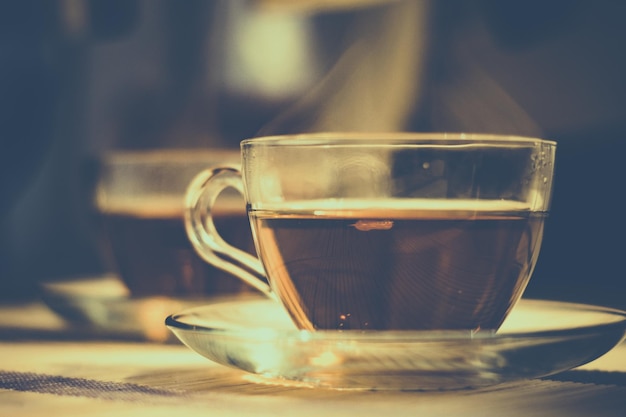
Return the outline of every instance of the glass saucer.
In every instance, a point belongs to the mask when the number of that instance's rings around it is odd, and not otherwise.
[[[163,326],[163,318],[177,311],[204,305],[218,301],[241,299],[239,295],[234,294],[208,295],[204,297],[189,297],[155,296],[133,297],[125,285],[115,273],[41,283],[41,299],[49,309],[65,321],[74,336],[90,338],[102,338],[120,340],[135,340],[162,343],[178,343],[176,337]]]
[[[188,347],[212,361],[257,375],[252,380],[272,384],[323,387],[337,389],[402,390],[445,390],[484,387],[522,379],[541,377],[567,370],[589,362],[606,353],[622,341],[626,331],[626,312],[602,307],[551,301],[521,299],[498,332],[442,331],[302,331],[296,329],[281,305],[271,300],[262,298],[220,303],[191,308],[167,317],[166,326]]]

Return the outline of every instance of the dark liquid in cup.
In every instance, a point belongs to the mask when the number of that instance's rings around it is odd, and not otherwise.
[[[146,296],[161,295],[187,297],[201,297],[206,295],[236,293],[249,288],[240,280],[209,265],[196,254],[185,231],[182,209],[173,209],[166,204],[155,202],[151,204],[142,203],[139,207],[122,207],[118,210],[109,210],[102,214],[102,223],[114,266],[134,296]],[[231,212],[223,212],[215,217],[216,226],[228,242],[244,249],[253,250],[252,239],[247,218],[242,209]]]
[[[273,287],[283,301],[298,326],[305,329],[371,329],[422,330],[443,329],[496,330],[516,300],[521,296],[534,266],[542,237],[545,214],[518,210],[495,203],[482,205],[469,209],[442,205],[441,209],[408,209],[404,206],[397,208],[371,209],[271,210],[257,210],[249,213],[255,228],[261,256]]]

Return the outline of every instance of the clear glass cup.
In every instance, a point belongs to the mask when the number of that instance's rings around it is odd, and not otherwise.
[[[186,200],[186,231],[195,249],[205,261],[228,272],[280,302],[300,329],[412,330],[459,329],[496,331],[526,288],[539,254],[545,221],[550,207],[556,143],[544,139],[476,134],[415,133],[320,133],[247,139],[241,143],[241,165],[214,166],[200,173],[189,185]],[[226,243],[220,236],[214,223],[214,201],[227,188],[234,188],[244,196],[258,258]]]

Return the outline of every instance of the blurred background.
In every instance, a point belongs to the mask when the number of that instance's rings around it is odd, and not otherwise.
[[[327,130],[388,130],[482,132],[538,136],[558,141],[553,211],[546,227],[543,250],[526,296],[596,303],[626,308],[626,287],[622,261],[626,229],[623,208],[626,119],[626,2],[607,0],[437,0],[185,0],[0,0],[0,300],[19,300],[38,297],[39,282],[100,274],[112,268],[105,254],[93,206],[93,193],[102,154],[115,149],[237,149],[240,140],[256,135]]]

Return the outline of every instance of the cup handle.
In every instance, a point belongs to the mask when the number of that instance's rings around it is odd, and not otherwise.
[[[229,244],[219,235],[213,220],[212,209],[219,194],[229,187],[233,188],[244,196],[243,183],[239,167],[225,165],[204,170],[195,176],[187,189],[185,205],[185,226],[187,234],[195,250],[204,261],[233,275],[271,298],[276,298],[265,280],[265,274],[263,266],[259,259],[244,251]]]

